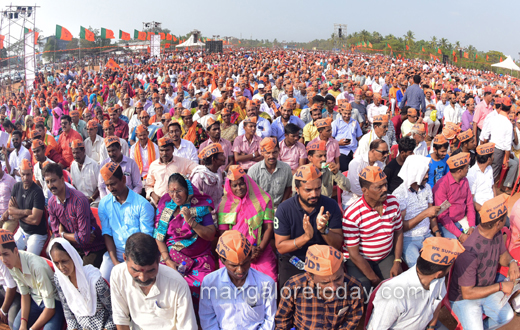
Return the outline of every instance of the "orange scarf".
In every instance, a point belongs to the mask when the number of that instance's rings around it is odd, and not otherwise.
[[[135,151],[135,160],[139,168],[141,174],[142,174],[144,166],[141,154],[139,141],[137,143],[138,145],[136,146]],[[148,158],[148,162],[149,164],[155,160],[155,149],[153,143],[150,139],[148,139],[147,146]]]
[[[193,143],[194,143],[195,139],[196,139],[196,135],[197,121],[194,121],[194,122],[190,128],[188,130],[184,137],[184,139],[189,141]]]

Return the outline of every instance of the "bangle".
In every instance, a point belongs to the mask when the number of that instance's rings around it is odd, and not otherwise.
[[[435,231],[434,234],[440,233],[440,230],[439,229]]]
[[[2,308],[0,308],[0,312],[5,316],[7,316],[7,313],[4,312]]]
[[[402,263],[402,259],[394,259],[394,263],[397,262]]]
[[[502,292],[502,282],[497,283],[499,284],[499,291]]]
[[[296,244],[296,239],[293,240],[294,246],[297,248],[295,249],[299,249],[299,248]]]
[[[26,321],[24,322],[28,323],[27,319],[26,319],[22,317],[21,320],[22,321]]]

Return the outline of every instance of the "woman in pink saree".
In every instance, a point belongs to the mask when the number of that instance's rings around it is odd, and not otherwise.
[[[274,234],[273,223],[274,213],[270,196],[257,185],[245,172],[238,164],[230,166],[224,188],[224,195],[218,207],[217,211],[219,230],[221,234],[227,230],[236,230],[242,233],[251,243],[253,247],[251,263],[251,267],[271,277],[276,283],[278,278],[277,267],[277,260],[270,244]],[[223,267],[222,261],[219,267]]]

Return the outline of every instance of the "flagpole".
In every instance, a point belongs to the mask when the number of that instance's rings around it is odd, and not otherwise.
[[[57,38],[56,40],[56,35],[54,36],[55,38],[53,55],[54,60],[53,58],[53,63],[55,63],[55,58],[56,48]]]

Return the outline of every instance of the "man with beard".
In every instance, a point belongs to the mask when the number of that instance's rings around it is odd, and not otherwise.
[[[115,133],[114,125],[109,120],[105,120],[102,127],[103,127],[104,136],[105,138],[113,136],[115,137],[114,131]],[[103,139],[103,142],[100,148],[100,159],[99,163],[101,164],[104,160],[108,159],[109,157],[107,149]],[[129,149],[128,142],[122,138],[118,138],[121,146],[123,155],[128,156],[129,156]]]
[[[125,250],[125,245],[129,235],[140,232],[151,236],[153,232],[154,218],[154,210],[151,204],[144,198],[127,187],[126,178],[120,165],[113,162],[108,162],[100,169],[100,175],[110,194],[104,197],[100,202],[98,210],[101,223],[102,233],[108,251],[104,254],[102,263],[100,269],[103,278],[110,282],[110,275],[113,267],[124,261],[123,253]]]
[[[221,129],[220,122],[210,119],[207,123],[206,131],[209,137],[207,140],[200,145],[199,150],[202,150],[209,145],[216,143],[219,143],[222,147],[226,160],[225,164],[221,167],[222,171],[226,171],[233,162],[234,160],[234,156],[232,150],[232,144],[227,140],[221,137]],[[174,123],[171,125],[177,125],[180,131],[180,124]]]
[[[275,119],[271,125],[271,136],[276,137],[279,142],[285,138],[285,133],[284,128],[286,124],[291,123],[295,124],[301,128],[299,129],[304,129],[305,123],[301,119],[293,115],[293,111],[291,99],[285,102],[282,108],[281,112],[281,116]]]
[[[119,330],[129,330],[136,326],[142,329],[197,329],[197,323],[188,284],[178,272],[167,266],[160,263],[160,253],[155,239],[143,233],[136,233],[128,237],[123,255],[125,262],[114,267],[110,293],[112,300],[113,320]]]
[[[279,282],[282,286],[291,276],[304,272],[303,264],[308,248],[313,244],[328,245],[340,250],[343,243],[342,228],[341,220],[342,216],[341,211],[336,201],[328,197],[321,195],[322,179],[322,173],[316,166],[309,164],[300,167],[295,174],[295,185],[297,194],[279,205],[274,217],[274,227],[276,247],[280,255],[278,262]]]
[[[170,122],[168,134],[173,143],[174,148],[173,153],[176,157],[188,159],[194,162],[198,163],[199,159],[198,158],[198,154],[197,150],[193,144],[193,143],[187,140],[181,138],[182,129],[180,123],[176,120]],[[202,150],[202,148],[199,149]]]
[[[269,120],[259,116],[259,109],[249,100],[246,105],[246,111],[247,117],[251,118],[253,117],[257,117],[256,130],[256,135],[262,138],[269,137],[271,136],[271,125]],[[238,135],[242,135],[245,134],[244,125],[243,120],[238,127]]]
[[[106,249],[104,241],[101,235],[101,231],[90,208],[90,203],[86,196],[80,191],[68,187],[65,183],[62,170],[57,164],[49,164],[44,169],[44,175],[47,186],[53,195],[49,200],[48,211],[51,230],[55,237],[62,237],[71,243],[78,252],[82,259],[84,265],[93,265],[95,268],[100,266]]]
[[[208,128],[207,127],[207,123],[210,118],[216,120],[216,116],[214,114],[210,114],[208,113],[209,109],[209,104],[207,100],[201,99],[198,103],[198,108],[197,112],[193,115],[193,120],[196,121],[201,124],[204,129]]]
[[[45,201],[46,201],[45,205],[47,205],[47,202],[51,195],[49,190],[47,188],[43,174],[43,169],[46,163],[55,163],[45,155],[46,151],[46,146],[42,141],[38,139],[34,139],[32,142],[32,149],[34,157],[36,161],[34,165],[34,176],[35,182],[43,191],[45,197]]]
[[[73,160],[72,153],[70,146],[70,143],[74,140],[79,139],[83,140],[80,134],[72,128],[71,123],[72,125],[72,120],[70,116],[64,114],[60,120],[61,127],[63,131],[59,137],[58,143],[61,148],[62,152],[62,156],[65,162],[65,168],[68,168]]]
[[[22,131],[15,130],[12,134],[11,140],[11,144],[14,148],[9,157],[8,165],[10,170],[9,173],[15,178],[17,182],[21,182],[20,168],[21,162],[25,159],[31,162],[31,156],[29,152],[22,144]]]
[[[301,140],[299,141],[306,144],[318,137],[319,135],[318,131],[315,125],[315,122],[320,119],[322,119],[322,108],[319,103],[315,103],[311,106],[310,111],[310,115],[312,120],[304,126]]]
[[[347,273],[360,281],[365,291],[367,297],[371,287],[376,287],[382,280],[399,275],[402,271],[401,267],[403,246],[403,223],[398,200],[393,196],[388,194],[388,185],[386,175],[379,166],[367,166],[359,174],[358,178],[363,194],[362,198],[353,203],[345,212],[343,219],[343,234],[344,238],[343,251],[344,255],[347,260]]]

